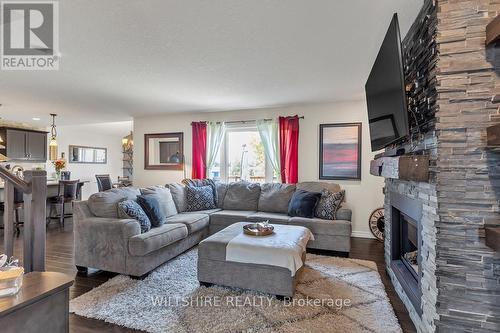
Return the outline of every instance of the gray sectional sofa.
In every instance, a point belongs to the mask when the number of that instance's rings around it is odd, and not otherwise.
[[[351,221],[351,210],[343,208],[339,209],[336,220],[325,220],[314,218],[291,217],[287,215],[288,203],[296,189],[318,192],[325,188],[334,192],[340,191],[340,185],[322,182],[303,182],[296,185],[282,184],[258,184],[239,182],[229,184],[217,183],[217,208],[203,211],[187,212],[186,191],[183,184],[168,184],[177,213],[169,217],[164,225],[142,233],[138,222],[132,219],[120,219],[118,212],[118,202],[127,199],[134,199],[141,191],[135,188],[120,188],[94,194],[86,201],[75,202],[74,213],[74,252],[75,263],[80,271],[85,271],[89,267],[135,276],[141,276],[197,244],[209,235],[213,234],[236,222],[247,221],[261,221],[268,220],[272,223],[304,226],[310,229],[316,239],[308,243],[308,248],[348,253],[350,249]]]

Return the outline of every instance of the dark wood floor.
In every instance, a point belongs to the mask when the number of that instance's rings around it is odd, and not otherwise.
[[[69,274],[75,277],[75,282],[70,291],[70,297],[74,298],[84,293],[101,284],[117,274],[106,272],[91,272],[88,277],[77,276],[73,258],[73,237],[71,220],[67,220],[65,230],[60,230],[56,223],[50,224],[47,234],[46,267],[46,271],[56,271]],[[358,238],[352,238],[352,246],[350,257],[359,259],[370,260],[376,262],[387,293],[404,332],[412,333],[417,331],[410,319],[405,307],[396,294],[388,276],[385,272],[383,249],[383,244],[375,240]],[[86,319],[75,315],[70,315],[70,331],[73,332],[139,332],[97,320]],[[15,241],[15,256],[22,259],[22,236]],[[0,242],[1,246],[0,249],[3,249],[3,231]]]

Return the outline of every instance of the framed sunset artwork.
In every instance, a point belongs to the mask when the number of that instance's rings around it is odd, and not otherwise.
[[[347,180],[361,180],[361,123],[344,123],[340,124],[320,124],[319,159],[319,179],[330,180],[336,180],[340,179]]]

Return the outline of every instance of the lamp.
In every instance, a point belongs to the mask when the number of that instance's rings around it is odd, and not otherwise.
[[[51,133],[51,137],[49,145],[49,158],[52,162],[53,161],[57,160],[58,152],[57,134],[55,122],[55,118],[58,114],[49,114],[52,118]]]

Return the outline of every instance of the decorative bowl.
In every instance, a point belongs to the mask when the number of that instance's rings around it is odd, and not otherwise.
[[[274,228],[273,226],[268,224],[269,223],[251,223],[243,226],[243,230],[244,234],[254,236],[266,236],[270,235],[274,233]]]

